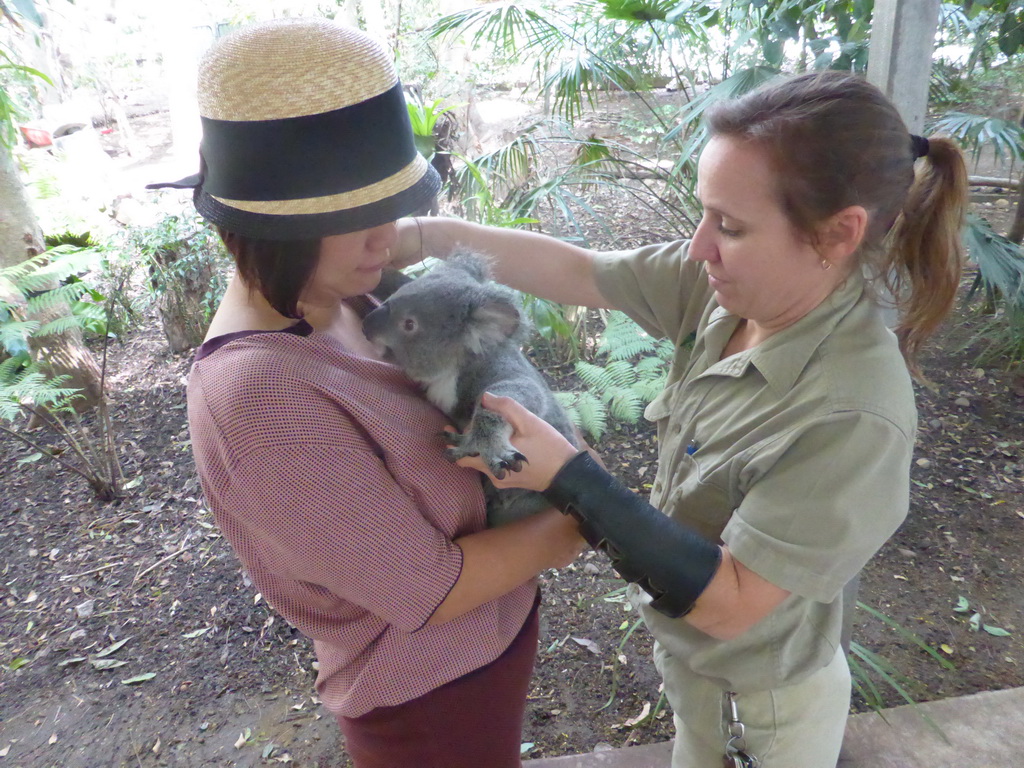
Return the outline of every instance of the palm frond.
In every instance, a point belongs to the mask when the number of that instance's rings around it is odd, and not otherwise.
[[[665,134],[663,142],[675,141],[682,135],[689,135],[688,139],[681,148],[680,163],[698,155],[708,138],[707,129],[703,122],[703,115],[712,105],[720,101],[736,98],[779,76],[779,70],[763,66],[754,66],[741,70],[695,97],[682,108],[677,118],[677,125]]]
[[[541,84],[541,92],[551,92],[553,99],[552,104],[555,112],[571,122],[583,114],[582,96],[586,96],[590,108],[595,106],[595,94],[603,90],[628,90],[637,79],[637,74],[629,68],[597,52],[586,49],[577,49],[569,56],[558,61],[550,75]]]
[[[522,2],[492,2],[485,5],[456,12],[443,17],[434,23],[427,31],[428,36],[450,38],[461,35],[470,35],[471,46],[486,41],[507,56],[540,54],[545,59],[550,51],[562,45],[570,33],[565,23],[540,3]]]
[[[640,21],[644,22],[656,20],[661,21],[666,21],[669,15],[680,3],[675,0],[600,0],[605,7],[605,15],[609,18],[635,22]]]
[[[1024,253],[1021,246],[996,233],[986,219],[969,213],[963,232],[965,246],[972,260],[978,265],[980,281],[990,294],[998,293],[1003,299],[1019,311],[1024,312]]]
[[[963,146],[971,150],[973,158],[977,160],[984,148],[990,147],[998,159],[1024,160],[1024,128],[1014,122],[986,116],[953,111],[943,114],[930,125],[933,132],[947,134]]]

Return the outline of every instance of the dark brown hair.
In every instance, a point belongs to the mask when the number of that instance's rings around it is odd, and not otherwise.
[[[916,358],[922,344],[933,333],[952,306],[959,284],[963,255],[960,233],[967,197],[967,172],[960,149],[950,139],[930,138],[928,152],[915,174],[915,156],[908,130],[893,104],[880,90],[859,76],[832,71],[795,76],[775,81],[737,99],[715,104],[706,117],[712,135],[735,137],[751,141],[764,148],[777,175],[782,207],[795,228],[814,242],[821,224],[834,214],[852,205],[864,206],[869,215],[866,234],[858,254],[862,267],[887,285],[901,314],[896,334],[909,368],[917,374]]]
[[[233,257],[240,276],[249,288],[259,292],[278,313],[290,318],[301,318],[297,305],[300,294],[312,276],[318,263],[321,243],[321,238],[283,241],[257,239],[231,232],[221,227],[217,227],[218,234]]]

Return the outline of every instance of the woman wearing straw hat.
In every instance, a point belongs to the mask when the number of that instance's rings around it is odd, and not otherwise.
[[[221,39],[201,60],[198,97],[203,126],[200,174],[169,186],[192,187],[198,212],[217,226],[237,268],[192,368],[187,396],[193,448],[207,503],[256,587],[283,617],[312,639],[320,665],[316,690],[345,733],[348,752],[359,768],[500,768],[520,765],[521,726],[537,642],[537,573],[572,561],[584,544],[575,523],[553,510],[499,529],[487,529],[479,476],[443,460],[443,417],[396,368],[381,361],[361,333],[361,320],[398,236],[395,221],[433,199],[440,185],[435,173],[415,151],[402,89],[389,56],[365,34],[317,18],[258,23]]]

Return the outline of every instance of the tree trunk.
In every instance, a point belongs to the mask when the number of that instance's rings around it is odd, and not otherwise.
[[[13,266],[41,253],[45,248],[40,228],[30,206],[10,148],[0,143],[0,268]],[[29,338],[29,344],[33,355],[47,366],[53,375],[64,375],[69,377],[64,386],[81,389],[82,395],[75,403],[80,412],[93,408],[99,400],[101,393],[99,368],[91,354],[84,345],[80,331],[73,329],[61,334]],[[44,324],[71,311],[65,306],[32,318]],[[12,301],[17,297],[4,297]]]
[[[1014,243],[1021,244],[1024,239],[1024,179],[1022,179],[1018,186],[1018,198],[1016,207],[1015,216],[1008,233],[1007,238]]]
[[[178,275],[171,285],[164,285],[157,304],[164,333],[170,350],[175,353],[185,352],[201,344],[209,325],[204,304],[206,294],[216,279],[213,264],[207,261],[185,274]],[[163,267],[172,270],[179,257],[172,249],[159,252],[155,257]]]

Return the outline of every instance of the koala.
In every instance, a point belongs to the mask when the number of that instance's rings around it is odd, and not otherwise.
[[[446,432],[447,456],[453,461],[466,456],[480,456],[496,478],[503,478],[507,470],[518,471],[525,459],[509,441],[511,426],[500,416],[479,406],[483,392],[510,397],[549,423],[575,445],[579,444],[574,428],[543,379],[519,348],[529,332],[514,291],[490,281],[489,269],[480,255],[460,250],[426,274],[400,287],[364,318],[363,331],[367,338],[383,349],[385,358],[401,367],[411,379],[423,386],[428,400],[448,415],[461,434]],[[549,505],[539,493],[518,489],[496,489],[488,482],[488,524],[495,527],[538,511]]]

